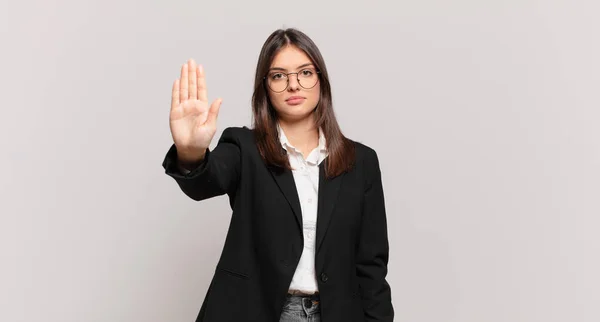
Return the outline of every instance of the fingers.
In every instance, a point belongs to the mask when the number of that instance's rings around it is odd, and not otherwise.
[[[197,99],[206,102],[208,101],[207,94],[204,70],[203,66],[197,64],[193,59],[189,59],[181,68],[181,75],[178,81],[178,90],[173,89],[173,96],[177,91],[177,101],[175,96],[172,99],[172,104],[179,104],[187,99],[193,100]]]
[[[206,123],[211,124],[216,124],[216,120],[222,103],[222,99],[220,98],[219,98],[212,103],[208,114]]]
[[[202,65],[198,65],[197,72],[197,92],[198,98],[199,100],[207,102],[208,100],[207,95],[205,78],[204,69]]]
[[[180,102],[182,102],[188,99],[188,65],[187,63],[182,66],[181,73],[180,82]]]
[[[192,59],[191,58],[188,62],[188,69],[189,73],[188,75],[189,83],[188,87],[189,93],[189,98],[190,100],[194,100],[198,99],[197,94],[198,90],[197,85],[197,67],[196,62]]]
[[[178,79],[174,81],[174,82],[172,90],[172,98],[171,109],[175,109],[180,103],[180,95],[179,91],[180,91],[179,79]]]

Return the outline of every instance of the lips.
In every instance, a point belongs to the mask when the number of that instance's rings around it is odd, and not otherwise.
[[[292,96],[286,100],[286,103],[290,105],[297,105],[302,103],[305,99],[304,97],[296,96]]]
[[[285,100],[287,101],[299,99],[304,99],[304,97],[298,96],[291,96],[293,97],[289,97],[289,98]]]

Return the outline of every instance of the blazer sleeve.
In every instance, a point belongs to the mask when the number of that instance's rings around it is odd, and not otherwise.
[[[392,322],[394,317],[394,311],[391,298],[391,288],[386,280],[389,249],[385,205],[380,168],[377,153],[371,149],[365,161],[365,171],[367,186],[364,195],[363,211],[360,237],[357,252],[356,271],[359,282],[360,293],[366,321],[370,322],[379,321]]]
[[[241,156],[239,140],[235,133],[235,129],[226,127],[214,150],[207,149],[203,160],[194,170],[182,172],[178,162],[176,146],[173,144],[167,153],[162,164],[166,174],[174,178],[182,191],[191,198],[198,201],[227,193],[232,194],[236,189],[240,175],[240,162]]]

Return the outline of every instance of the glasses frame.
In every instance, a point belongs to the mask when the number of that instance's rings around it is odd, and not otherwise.
[[[319,70],[315,68],[304,68],[297,72],[285,73],[281,72],[279,73],[286,75],[286,86],[283,90],[279,91],[274,90],[269,86],[267,76],[264,76],[263,79],[264,82],[266,87],[272,91],[276,93],[280,93],[285,91],[289,87],[289,83],[290,75],[292,74],[296,74],[296,78],[299,85],[301,87],[305,89],[311,89],[315,87],[320,80],[320,70]],[[299,78],[299,73],[305,70],[312,70],[310,69],[314,70],[317,75],[317,81],[314,85],[310,87],[306,87],[302,86],[300,81]]]

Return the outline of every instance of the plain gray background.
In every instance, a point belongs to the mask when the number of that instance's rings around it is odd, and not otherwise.
[[[277,28],[296,27],[307,33],[320,46],[331,75],[335,108],[345,134],[376,149],[380,157],[387,203],[391,250],[389,279],[398,321],[442,322],[591,322],[600,320],[600,176],[599,19],[600,6],[597,1],[509,1],[439,0],[357,3],[338,1],[71,1],[3,2],[0,8],[2,115],[0,119],[1,166],[0,203],[0,321],[57,322],[194,321],[223,245],[231,214],[226,196],[197,203],[186,197],[160,166],[171,141],[168,124],[171,84],[179,75],[180,65],[192,57],[205,66],[210,100],[224,97],[214,143],[226,126],[250,125],[250,95],[259,50],[269,34]]]

